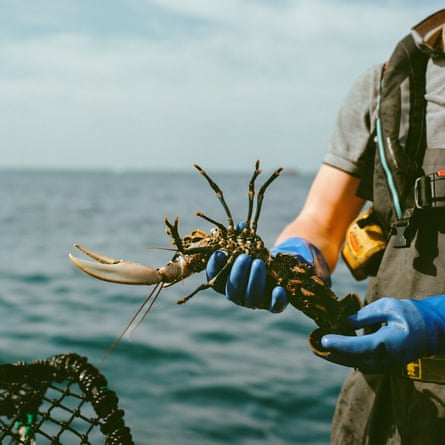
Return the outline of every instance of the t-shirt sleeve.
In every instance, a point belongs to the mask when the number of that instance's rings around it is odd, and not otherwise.
[[[328,146],[327,152],[324,159],[324,163],[342,170],[361,179],[365,188],[369,188],[372,183],[375,149],[375,117],[380,77],[382,66],[376,65],[363,74],[353,85],[338,113],[334,128]]]

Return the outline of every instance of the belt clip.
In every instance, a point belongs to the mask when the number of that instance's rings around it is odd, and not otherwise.
[[[442,354],[438,356],[422,357],[407,364],[402,368],[401,373],[402,376],[409,379],[425,382],[429,382],[445,385],[445,358]]]
[[[407,378],[414,380],[421,380],[422,378],[422,362],[421,358],[411,362],[405,365],[402,370],[402,375]]]

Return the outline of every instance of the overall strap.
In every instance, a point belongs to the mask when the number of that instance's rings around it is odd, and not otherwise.
[[[383,220],[392,224],[403,219],[405,210],[414,206],[414,200],[411,192],[416,178],[422,174],[421,165],[425,148],[425,76],[426,66],[429,56],[419,50],[415,43],[413,36],[409,33],[398,45],[383,70],[380,91],[377,108],[378,115],[376,123],[377,139],[377,156],[378,160],[376,167],[377,181],[383,182],[389,194],[389,200],[375,200],[376,211],[382,214]],[[402,111],[402,88],[405,83],[409,93],[409,103],[403,105],[409,109],[408,132],[405,143],[403,147],[400,138]]]
[[[445,47],[443,28],[445,21],[445,10],[441,10],[421,22],[413,28],[411,33],[399,42],[389,60],[383,67],[377,110],[376,130],[377,148],[374,181],[374,207],[387,234],[397,233],[396,247],[405,247],[409,245],[410,237],[415,231],[413,216],[416,212],[416,203],[414,197],[414,186],[417,178],[423,176],[422,164],[426,146],[425,115],[426,111],[425,90],[425,77],[428,60],[438,54],[442,54]],[[406,113],[408,129],[405,133],[401,123],[406,121]]]

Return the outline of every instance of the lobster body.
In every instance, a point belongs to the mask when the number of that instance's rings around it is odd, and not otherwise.
[[[347,316],[357,311],[361,305],[359,297],[354,294],[349,294],[339,300],[326,283],[316,275],[313,266],[288,254],[279,254],[271,256],[263,241],[257,234],[257,227],[265,190],[280,174],[281,169],[275,171],[259,190],[256,199],[256,212],[252,219],[255,194],[254,188],[255,180],[261,172],[258,160],[248,188],[249,206],[247,217],[242,228],[235,228],[232,215],[221,190],[202,168],[195,165],[199,172],[204,176],[223,206],[228,220],[227,226],[214,220],[199,212],[196,215],[215,225],[208,234],[200,229],[181,237],[178,227],[178,218],[172,223],[165,217],[166,232],[172,239],[172,244],[177,252],[166,266],[156,269],[136,263],[110,258],[76,245],[82,252],[93,258],[96,262],[86,261],[75,257],[70,254],[70,258],[80,269],[96,278],[117,283],[155,285],[158,290],[157,296],[162,288],[172,285],[193,274],[204,270],[211,255],[218,250],[223,250],[228,255],[226,264],[216,277],[198,287],[194,292],[177,302],[184,303],[197,293],[213,286],[217,278],[222,274],[227,273],[236,258],[243,253],[265,261],[267,274],[266,291],[270,296],[272,288],[279,285],[285,288],[290,303],[316,322],[319,328],[312,333],[309,339],[311,346],[320,353],[324,353],[320,340],[325,333],[334,333],[346,335],[355,335],[347,320]]]

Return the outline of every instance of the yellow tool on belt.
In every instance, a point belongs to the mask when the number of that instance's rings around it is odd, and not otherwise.
[[[343,259],[356,280],[364,280],[367,276],[376,274],[382,256],[386,246],[386,238],[381,227],[377,224],[375,215],[372,208],[370,208],[356,218],[347,229],[345,242],[341,252]]]

